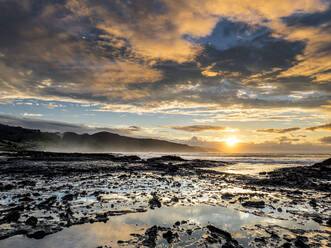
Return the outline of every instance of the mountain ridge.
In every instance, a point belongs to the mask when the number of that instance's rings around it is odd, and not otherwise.
[[[72,132],[65,132],[61,133],[57,132],[43,132],[37,129],[30,129],[17,126],[12,126],[0,124],[0,141],[2,141],[2,146],[11,145],[13,149],[24,149],[37,150],[58,151],[75,152],[79,151],[84,152],[204,152],[208,150],[200,147],[196,147],[163,140],[148,138],[135,138],[121,135],[105,131],[98,132],[93,134],[79,134]]]

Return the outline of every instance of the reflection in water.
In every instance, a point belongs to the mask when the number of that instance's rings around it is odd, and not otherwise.
[[[285,164],[287,163],[281,164],[275,164],[269,163],[271,164],[258,163],[254,164],[248,163],[238,163],[236,164],[231,164],[229,165],[212,168],[207,168],[210,170],[214,170],[219,172],[223,172],[236,174],[249,175],[259,175],[259,173],[264,172],[269,172],[273,171],[277,169],[283,168],[296,167],[301,165],[295,164]],[[305,166],[305,164],[304,164],[300,166]]]
[[[0,241],[0,247],[15,247],[26,248],[30,247],[41,248],[56,248],[61,247],[80,248],[95,247],[104,245],[108,245],[112,247],[118,247],[117,240],[128,240],[132,239],[131,233],[139,234],[143,234],[146,229],[154,225],[165,227],[171,227],[175,222],[184,220],[201,227],[212,224],[231,233],[233,237],[239,241],[239,243],[245,247],[249,247],[249,243],[254,237],[242,226],[249,226],[258,224],[265,225],[277,225],[289,228],[298,228],[306,230],[315,229],[319,229],[319,225],[313,222],[309,222],[304,226],[293,222],[269,218],[261,217],[235,210],[221,207],[205,206],[188,206],[184,207],[167,207],[149,211],[144,213],[137,213],[111,217],[107,223],[97,223],[74,226],[67,228],[60,232],[47,236],[40,240],[29,239],[23,236],[16,236]],[[201,237],[201,232],[192,235],[191,239],[196,239]],[[163,244],[167,241],[162,240]]]

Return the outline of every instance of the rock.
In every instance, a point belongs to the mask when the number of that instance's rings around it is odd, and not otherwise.
[[[163,234],[163,238],[166,239],[169,244],[171,244],[174,239],[177,238],[178,238],[178,234],[176,233],[172,233],[171,229],[170,231],[169,229],[167,232]]]
[[[52,196],[48,198],[45,201],[41,202],[38,206],[41,208],[49,208],[56,202],[57,198],[56,196]]]
[[[291,248],[291,243],[287,242],[285,243],[280,247],[285,248]]]
[[[317,205],[317,203],[315,199],[311,199],[309,202],[309,205],[313,207],[316,207]]]
[[[145,231],[145,240],[144,238],[143,244],[144,246],[151,247],[151,248],[156,246],[156,241],[158,229],[159,228],[155,225]]]
[[[25,186],[30,186],[35,187],[36,186],[36,182],[34,181],[29,180],[25,180],[18,183],[19,184]]]
[[[31,226],[35,227],[37,225],[38,219],[36,217],[32,216],[28,218],[25,222],[25,224]]]
[[[25,196],[19,199],[21,200],[19,201],[24,202],[30,202],[34,200],[30,198],[31,197]]]
[[[313,218],[314,221],[320,224],[324,222],[323,221],[321,217],[319,216],[317,216]]]
[[[207,228],[211,233],[215,234],[224,238],[227,240],[232,240],[232,238],[231,234],[214,226],[212,225],[208,225]]]
[[[279,240],[280,239],[279,235],[273,232],[271,235],[272,240],[273,239],[275,239]]]
[[[13,222],[17,222],[20,217],[20,212],[17,210],[13,210],[7,214],[2,220],[1,222],[6,222],[8,223]]]
[[[264,208],[265,206],[265,202],[263,201],[247,201],[241,204],[243,205],[241,206],[245,207],[249,207],[260,208]]]
[[[153,197],[150,201],[149,199],[149,205],[151,209],[154,209],[156,207],[160,208],[161,207],[161,203],[158,198],[155,192],[151,194]]]
[[[177,181],[175,181],[172,185],[172,187],[181,187],[181,183],[180,183]]]
[[[47,234],[45,231],[41,230],[35,232],[34,233],[28,234],[27,235],[28,238],[39,239],[40,239],[44,238]]]
[[[101,221],[105,223],[108,221],[108,218],[106,213],[102,213],[104,214],[98,214],[96,215],[96,219],[99,221]]]
[[[234,196],[234,195],[230,193],[226,193],[224,194],[223,194],[221,198],[227,200],[229,200],[233,198]]]
[[[305,244],[305,243],[308,239],[306,237],[298,236],[294,243],[296,247],[301,248],[309,248],[309,245]]]
[[[331,218],[330,218],[326,221],[326,225],[331,226]]]
[[[220,241],[215,238],[210,236],[208,236],[205,238],[208,243],[213,244],[217,243]]]
[[[74,195],[72,194],[68,194],[62,197],[62,201],[68,202],[66,201],[72,201],[74,197]]]
[[[228,242],[226,242],[223,246],[222,244],[222,248],[234,248],[236,247],[232,244]]]
[[[259,237],[254,239],[255,242],[266,243],[266,241],[264,237]]]
[[[178,156],[168,155],[160,157],[159,157],[147,159],[147,162],[168,162],[170,161],[175,162],[179,162],[186,161],[186,160]]]
[[[8,191],[16,187],[12,184],[6,184],[4,185],[0,185],[0,191]]]

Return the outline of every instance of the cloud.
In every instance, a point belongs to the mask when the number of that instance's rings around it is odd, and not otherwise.
[[[294,142],[298,142],[301,140],[298,138],[293,138],[285,136],[280,136],[273,140],[273,142],[280,143],[290,143],[290,144]]]
[[[208,141],[200,137],[192,136],[194,137],[182,142],[186,144],[213,148],[223,152],[234,153],[232,152],[241,153],[280,153],[310,153],[308,154],[317,153],[319,154],[324,153],[329,154],[330,148],[328,144],[319,144],[307,142],[300,141],[299,138],[291,138],[284,136],[278,137],[275,139],[263,142],[244,142],[238,143],[235,147],[231,147],[227,146],[225,142],[214,142]]]
[[[29,98],[103,104],[103,110],[127,108],[133,110],[171,112],[165,106],[176,106],[186,110],[191,105],[200,106],[212,105],[216,109],[283,109],[294,108],[320,110],[328,109],[330,96],[330,30],[330,4],[321,0],[306,0],[273,2],[240,0],[182,0],[128,1],[104,0],[94,1],[90,0],[32,1],[2,0],[0,4],[2,10],[0,33],[0,99]]]
[[[137,126],[131,126],[127,129],[132,132],[139,132],[144,130],[144,128]]]
[[[138,132],[143,131],[143,128],[138,126],[122,127],[118,128],[114,127],[113,128],[105,127],[99,127],[89,126],[82,124],[75,124],[64,122],[48,120],[25,118],[16,117],[8,115],[0,115],[0,123],[3,124],[13,126],[18,126],[31,129],[38,129],[42,131],[53,132],[73,132],[81,134],[83,133],[87,133],[91,134],[99,132],[105,131],[122,135],[130,136],[134,136],[134,133]],[[28,117],[35,116],[40,116],[38,115],[33,115],[29,114],[27,115],[23,115]]]
[[[261,129],[255,131],[257,132],[273,133],[285,133],[297,131],[302,129],[298,127],[293,127],[293,128],[277,129],[269,128],[271,129]]]
[[[213,131],[224,131],[228,129],[228,127],[222,126],[204,125],[192,125],[188,126],[170,126],[169,128],[176,130],[188,132],[196,132]]]
[[[318,126],[309,127],[304,130],[313,131],[317,131],[322,130],[331,131],[331,123],[325,123],[327,124],[323,124]]]
[[[43,114],[33,113],[25,113],[22,115],[29,117],[39,117],[43,116]]]
[[[324,136],[326,137],[322,137],[318,140],[322,143],[329,144],[331,144],[331,136]]]

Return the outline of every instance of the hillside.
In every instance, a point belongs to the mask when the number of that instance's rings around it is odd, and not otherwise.
[[[135,138],[123,136],[108,132],[100,132],[93,134],[79,134],[70,132],[60,133],[56,133],[42,132],[39,130],[28,129],[20,127],[16,127],[0,124],[0,140],[3,147],[9,147],[12,149],[25,149],[57,151],[65,151],[69,152],[73,151],[90,152],[131,152],[135,151],[140,152],[198,152],[205,151],[203,148],[190,146],[182,144],[155,139]]]

